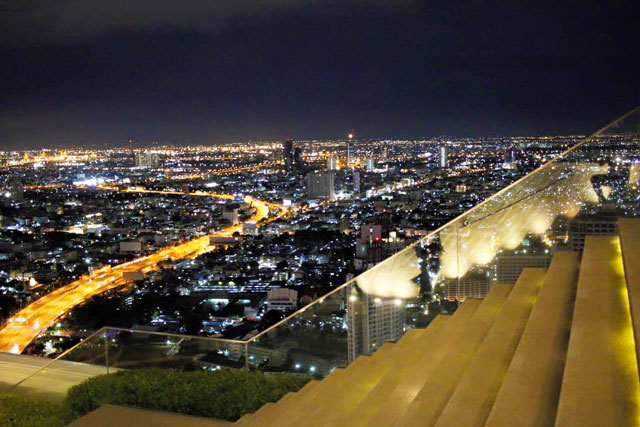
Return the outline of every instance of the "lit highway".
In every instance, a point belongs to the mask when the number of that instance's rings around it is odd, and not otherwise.
[[[0,330],[0,352],[21,353],[28,344],[69,310],[85,301],[93,296],[127,283],[122,274],[133,272],[147,273],[158,268],[158,264],[167,260],[194,258],[207,251],[210,246],[209,237],[228,237],[242,230],[243,225],[239,224],[225,228],[216,233],[199,237],[177,245],[164,248],[152,254],[112,267],[104,267],[89,276],[83,276],[79,280],[57,289],[27,306],[10,319],[4,328]],[[270,221],[286,214],[287,210],[279,205],[255,199],[247,195],[244,200],[256,207],[256,212],[246,222]],[[137,187],[119,190],[129,192],[141,192],[165,194],[186,194],[181,192],[152,190]],[[203,192],[194,192],[189,195],[230,198],[234,196]],[[269,218],[270,210],[274,210],[277,214]],[[116,190],[111,187],[101,187],[105,190]]]

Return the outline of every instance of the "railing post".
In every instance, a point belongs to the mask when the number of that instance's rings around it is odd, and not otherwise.
[[[105,360],[107,375],[109,374],[109,348],[108,337],[106,331],[105,332],[105,337],[104,335],[105,343]]]
[[[248,372],[249,368],[249,342],[245,343],[245,368]]]

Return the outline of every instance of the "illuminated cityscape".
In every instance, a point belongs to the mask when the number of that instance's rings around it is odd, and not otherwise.
[[[308,303],[415,241],[571,145],[580,137],[561,137],[446,141],[451,146],[447,171],[442,169],[438,156],[442,141],[351,141],[348,154],[344,141],[312,141],[296,144],[300,159],[295,160],[293,142],[286,141],[282,152],[278,143],[234,144],[210,147],[160,147],[149,150],[115,150],[84,152],[11,152],[3,154],[6,196],[2,218],[4,248],[2,265],[6,305],[2,314],[7,326],[0,334],[3,351],[56,355],[78,341],[90,331],[103,326],[140,327],[241,339],[281,318],[268,311],[267,291],[284,287],[298,290],[300,304]],[[492,156],[488,153],[511,146],[536,147],[535,154],[520,157],[506,169],[502,156]],[[82,311],[109,310],[88,322]],[[373,236],[353,237],[372,225],[379,231]],[[362,177],[355,191],[352,170]],[[129,310],[144,310],[124,322]],[[327,169],[327,152],[337,166]],[[151,309],[164,299],[166,307]],[[346,167],[349,154],[352,167]]]
[[[386,1],[270,2],[85,1],[81,2],[12,2],[1,9],[0,148],[0,427],[112,426],[424,426],[453,427],[640,426],[640,88],[637,77],[639,8],[632,1],[574,4]]]

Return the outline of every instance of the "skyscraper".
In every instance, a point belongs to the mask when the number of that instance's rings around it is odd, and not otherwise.
[[[347,299],[348,339],[348,361],[351,362],[362,354],[369,355],[373,353],[386,342],[398,340],[403,335],[406,321],[406,312],[404,300],[399,299],[381,298],[361,292],[354,285]]]
[[[312,172],[307,175],[307,194],[309,198],[320,198],[332,200],[335,199],[334,188],[334,176],[333,172]]]
[[[304,164],[302,154],[302,148],[300,145],[296,145],[293,149],[293,169],[297,171],[301,171]]]
[[[505,155],[503,164],[503,168],[508,169],[512,169],[516,167],[516,154],[515,150],[511,147],[510,147],[505,151]]]
[[[448,149],[446,145],[441,145],[439,148],[439,167],[441,168],[445,168],[449,167],[448,160]]]
[[[336,160],[334,157],[330,157],[328,158],[327,159],[327,169],[330,171],[336,170]]]
[[[353,173],[353,193],[354,197],[359,197],[360,195],[360,171],[358,170],[354,170]]]
[[[158,153],[147,151],[141,152],[135,152],[135,166],[137,167],[152,168],[156,168],[160,167],[160,159]]]
[[[348,135],[347,146],[347,167],[350,167],[351,165],[351,144],[354,137],[354,132],[352,131],[350,131]]]
[[[283,143],[283,158],[285,166],[285,171],[289,173],[292,169],[294,158],[293,139],[286,139]]]
[[[375,166],[374,159],[372,158],[367,158],[366,161],[366,170],[367,172],[371,172],[374,170]]]

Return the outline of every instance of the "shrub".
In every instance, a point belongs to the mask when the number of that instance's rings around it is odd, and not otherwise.
[[[0,394],[0,427],[16,426],[25,427],[52,427],[63,426],[66,424],[62,416],[62,409],[61,405],[40,399],[24,397],[8,393]]]
[[[288,392],[300,389],[310,378],[289,374],[263,374],[262,372],[241,370],[199,371],[186,372],[169,369],[151,368],[149,369],[120,371],[112,374],[93,377],[70,389],[64,404],[72,417],[78,417],[98,408],[102,404],[110,403],[227,420],[236,420],[244,414],[259,409],[264,403],[278,400]]]

